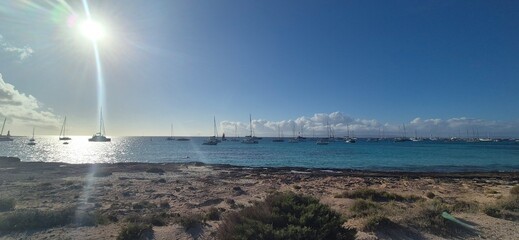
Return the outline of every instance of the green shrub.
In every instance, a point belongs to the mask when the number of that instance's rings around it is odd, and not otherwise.
[[[205,219],[215,221],[220,220],[220,215],[221,215],[220,211],[216,208],[215,207],[211,207],[207,213],[205,217]]]
[[[151,225],[150,224],[138,223],[131,223],[127,225],[122,227],[117,238],[117,240],[137,240],[152,239],[153,237],[153,230]]]
[[[367,216],[374,215],[378,214],[381,209],[381,207],[370,200],[358,199],[359,200],[355,200],[350,208],[350,210],[354,217],[362,217]]]
[[[14,199],[10,198],[0,198],[0,212],[9,211],[13,210],[15,207],[16,203]]]
[[[393,223],[386,217],[382,215],[376,214],[377,215],[372,215],[366,218],[363,224],[362,229],[365,231],[376,231],[379,227],[383,226],[387,226]]]
[[[179,220],[178,218],[178,223],[186,230],[188,230],[194,227],[199,226],[203,224],[203,218],[201,215],[197,214],[190,214],[188,215],[180,216]]]
[[[432,200],[421,202],[411,211],[406,216],[405,222],[412,226],[442,235],[444,235],[453,231],[453,225],[449,223],[446,219],[441,216],[444,211],[448,211],[449,207],[444,203],[437,199]]]
[[[349,192],[347,191],[334,197],[339,198],[364,199],[379,202],[395,201],[402,202],[414,202],[421,199],[420,197],[412,195],[408,196],[402,196],[397,194],[391,193],[384,191],[379,191],[372,189],[365,188]]]
[[[0,231],[23,231],[35,229],[40,229],[51,228],[57,226],[61,226],[72,223],[74,222],[75,210],[72,208],[65,209],[59,210],[44,211],[32,209],[28,209],[18,210],[11,212],[5,214],[0,217]]]
[[[289,192],[287,193],[275,193],[268,196],[264,202],[257,202],[253,206],[247,207],[238,212],[228,214],[218,228],[217,239],[354,239],[355,230],[349,230],[342,228],[343,220],[340,214],[332,210],[327,206],[319,203],[318,199]]]

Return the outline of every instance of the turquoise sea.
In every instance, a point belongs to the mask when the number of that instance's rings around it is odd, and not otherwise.
[[[355,143],[334,142],[327,145],[316,145],[315,141],[309,140],[300,143],[274,142],[269,138],[260,139],[258,144],[243,144],[239,142],[225,141],[215,146],[201,145],[205,138],[194,137],[189,141],[167,141],[165,137],[113,137],[111,143],[89,142],[87,136],[72,136],[71,144],[65,145],[55,137],[36,137],[37,145],[27,146],[28,138],[16,138],[11,142],[0,142],[0,156],[17,156],[23,161],[33,161],[79,163],[149,162],[158,163],[183,162],[197,161],[206,163],[258,167],[285,167],[330,168],[393,171],[437,171],[441,172],[464,171],[519,171],[519,143],[510,141],[506,142],[450,142],[432,141],[395,143],[391,140],[372,142],[360,139]]]

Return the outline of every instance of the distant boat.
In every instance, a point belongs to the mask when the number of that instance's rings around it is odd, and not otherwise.
[[[173,124],[171,124],[171,133],[170,137],[167,138],[167,140],[175,140],[175,138],[173,136]]]
[[[32,138],[30,138],[28,143],[26,144],[29,145],[36,145],[36,143],[34,137],[35,128],[33,126],[33,131]]]
[[[71,138],[66,136],[65,131],[66,133],[66,118],[65,116],[64,121],[60,132],[59,139],[60,140],[71,140]]]
[[[218,143],[217,134],[216,125],[215,116],[214,118],[214,135],[208,138],[209,139],[205,141],[204,140],[203,145],[217,145]]]
[[[329,143],[329,139],[327,138],[321,138],[317,140],[316,144],[319,145],[328,145]]]
[[[230,141],[232,141],[236,142],[240,140],[239,139],[237,132],[237,124],[235,124],[235,129],[234,133],[235,137],[230,139],[232,140]]]
[[[258,140],[257,142],[256,137],[253,136],[253,128],[252,124],[251,115],[249,116],[250,118],[250,136],[246,136],[244,140],[242,140],[242,143],[247,144],[258,144]]]
[[[350,137],[349,123],[348,125],[347,123],[347,137],[345,139],[345,143],[356,143],[356,139],[352,137]]]
[[[189,138],[181,137],[179,138],[177,138],[176,141],[190,141],[190,139]]]
[[[277,127],[278,133],[278,137],[272,140],[272,142],[284,142],[284,138],[283,140],[282,135],[279,124]]]
[[[13,141],[13,140],[10,135],[10,131],[7,132],[7,135],[3,135],[2,136],[5,125],[7,117],[6,119],[5,117],[2,128],[0,132],[0,141]]]
[[[111,140],[111,138],[107,138],[105,135],[105,128],[102,115],[102,109],[100,112],[100,127],[99,132],[93,135],[92,138],[89,138],[88,141],[93,142],[110,142]]]
[[[404,133],[402,137],[396,138],[395,137],[394,142],[407,142],[411,141],[411,139],[407,137],[406,138],[406,133],[405,124],[403,124],[403,133]]]

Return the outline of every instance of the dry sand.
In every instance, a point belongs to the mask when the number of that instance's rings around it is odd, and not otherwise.
[[[153,212],[165,212],[172,216],[184,216],[188,214],[205,214],[212,206],[226,211],[238,211],[241,206],[247,206],[256,201],[260,201],[273,191],[291,191],[313,196],[342,214],[348,215],[353,199],[333,197],[337,194],[347,191],[364,188],[371,188],[404,195],[416,195],[425,198],[426,193],[431,192],[445,201],[465,201],[481,206],[493,203],[500,198],[507,197],[511,188],[518,184],[519,173],[410,173],[368,172],[345,170],[333,170],[285,168],[247,168],[219,165],[207,165],[199,163],[166,164],[126,163],[121,164],[77,165],[59,163],[21,162],[22,163],[0,161],[0,198],[15,198],[17,210],[33,208],[42,210],[57,209],[73,206],[94,210],[117,217],[118,221],[110,224],[93,227],[75,227],[71,225],[42,230],[26,232],[0,233],[0,239],[116,239],[120,229],[125,223],[124,218],[133,212],[142,215]],[[472,212],[452,213],[458,218],[476,226],[477,230],[468,234],[439,237],[436,233],[399,225],[372,232],[358,232],[357,239],[436,239],[449,238],[472,239],[519,239],[519,222],[490,217],[479,210]],[[208,221],[201,228],[187,230],[171,219],[166,226],[153,226],[155,239],[212,239],[220,221]],[[156,206],[142,209],[133,209],[132,205],[145,200]],[[359,227],[360,220],[350,219],[345,225],[351,227]],[[163,174],[145,172],[151,168],[159,168],[165,170]],[[390,219],[398,223],[398,214]],[[170,207],[159,207],[168,203]]]

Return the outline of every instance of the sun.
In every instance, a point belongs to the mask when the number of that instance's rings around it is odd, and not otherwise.
[[[80,24],[80,30],[83,35],[93,41],[97,41],[101,39],[106,35],[105,30],[102,24],[93,20],[86,20]]]

